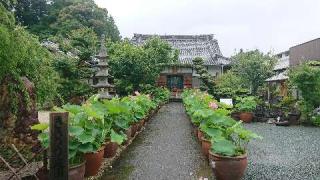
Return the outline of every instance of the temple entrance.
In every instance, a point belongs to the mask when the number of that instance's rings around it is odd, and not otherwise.
[[[175,91],[182,90],[183,88],[183,76],[181,75],[168,75],[167,78],[167,86],[171,91]]]

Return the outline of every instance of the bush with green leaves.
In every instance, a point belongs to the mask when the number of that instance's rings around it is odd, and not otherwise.
[[[199,126],[200,130],[204,133],[205,137],[211,141],[212,145],[211,150],[215,153],[224,156],[237,156],[242,155],[246,153],[246,146],[249,141],[254,138],[262,138],[254,133],[244,128],[241,121],[237,122],[229,116],[228,107],[224,105],[218,103],[213,97],[204,92],[197,90],[185,90],[182,95],[183,101],[186,108],[188,114],[191,118],[191,121],[197,126]]]
[[[169,90],[169,89],[161,87],[157,87],[149,86],[149,87],[144,89],[144,90],[141,91],[146,94],[150,94],[152,96],[152,100],[157,104],[168,102],[171,94]]]
[[[320,86],[320,67],[316,65],[314,65],[318,63],[309,62],[308,64],[304,64],[292,69],[291,70],[289,74],[290,83],[294,86],[298,88],[299,89],[301,93],[302,99],[300,102],[300,109],[302,113],[302,118],[306,121],[310,121],[310,119],[312,115],[312,111],[320,106],[320,90],[319,92]]]
[[[216,85],[215,86],[215,96],[218,98],[234,98],[234,99],[239,96],[245,96],[249,94],[249,89],[244,86],[245,82],[241,77],[231,70],[226,72],[220,76],[215,80]]]
[[[245,52],[241,51],[231,58],[232,60],[233,58],[232,66],[232,70],[235,74],[237,76],[241,79],[246,86],[246,88],[251,89],[253,95],[257,95],[258,90],[260,86],[264,84],[266,79],[272,76],[274,72],[273,71],[276,61],[276,59],[269,53],[265,54],[257,49]]]
[[[237,103],[236,104],[235,106],[238,111],[241,112],[252,112],[256,109],[257,105],[257,102],[255,97],[253,96],[249,96],[245,97],[240,97],[236,98]]]
[[[142,46],[137,46],[126,40],[121,42],[113,43],[109,48],[110,60],[109,65],[110,63],[111,74],[114,78],[116,89],[118,94],[123,96],[131,94],[135,91],[142,91],[145,86],[150,86],[155,87],[155,83],[161,72],[163,68],[161,65],[175,62],[177,57],[174,55],[174,51],[172,47],[166,42],[157,37],[155,37],[146,41],[146,43]]]
[[[46,49],[42,47],[37,38],[37,37],[31,34],[22,27],[18,25],[15,25],[15,20],[12,12],[7,11],[0,2],[0,57],[1,61],[0,66],[0,82],[9,77],[18,82],[18,84],[14,84],[16,91],[25,91],[23,84],[20,78],[23,77],[27,77],[30,81],[34,83],[37,97],[37,101],[40,106],[47,102],[53,101],[57,95],[57,89],[58,85],[57,82],[59,78],[57,74],[52,67],[52,56]],[[23,97],[26,102],[29,97]],[[15,92],[9,92],[9,96]],[[13,99],[18,98],[13,96],[11,98]],[[16,107],[16,104],[12,105]]]

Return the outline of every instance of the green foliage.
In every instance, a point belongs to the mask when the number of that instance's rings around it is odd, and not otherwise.
[[[174,62],[174,52],[172,48],[166,43],[158,38],[152,38],[147,41],[145,45],[141,47],[133,45],[129,41],[125,41],[112,44],[109,49],[111,74],[115,77],[115,83],[117,91],[120,95],[126,95],[130,94],[134,91],[140,91],[144,88],[142,87],[148,85],[154,86],[157,79],[162,69],[160,64]]]
[[[73,51],[78,51],[78,58],[71,57],[62,53],[57,53],[53,66],[59,74],[61,78],[59,82],[61,85],[58,90],[60,95],[65,102],[68,102],[72,99],[76,97],[87,97],[92,95],[93,90],[90,86],[85,80],[91,78],[94,72],[90,64],[91,60],[91,56],[93,56],[96,49],[97,43],[97,37],[93,30],[89,28],[80,29],[72,30],[68,36],[68,38],[66,38],[59,36],[51,39],[57,42],[61,45],[61,49],[65,52]]]
[[[13,77],[17,80],[24,75],[26,77],[35,84],[37,96],[38,103],[42,104],[46,101],[53,101],[57,94],[57,82],[58,77],[53,68],[52,67],[52,58],[47,50],[41,46],[37,38],[26,31],[26,30],[19,26],[14,26],[14,19],[12,14],[8,12],[0,5],[0,57],[1,61],[0,68],[0,80],[4,79],[6,75]]]
[[[320,69],[318,66],[313,66],[305,64],[302,65],[297,67],[291,70],[289,74],[290,80],[293,86],[297,87],[301,92],[301,95],[303,99],[300,105],[301,105],[302,115],[303,115],[305,119],[309,119],[311,116],[311,112],[320,105]]]
[[[153,101],[149,96],[137,93],[136,96],[125,97],[121,99],[115,98],[111,100],[98,100],[98,95],[93,96],[87,100],[87,102],[81,105],[71,105],[69,104],[65,105],[61,108],[54,108],[60,112],[69,112],[69,160],[71,164],[74,164],[82,162],[84,153],[95,152],[108,140],[118,143],[120,146],[127,138],[124,132],[132,124],[140,121],[148,115],[150,111],[156,107],[160,102]],[[48,124],[37,124],[32,127],[32,129],[42,131],[38,138],[42,144],[42,146],[48,148],[49,144]]]
[[[142,90],[142,92],[146,94],[150,94],[153,98],[152,98],[155,103],[158,104],[166,102],[168,102],[171,94],[169,90],[167,88],[157,87],[153,87],[151,86],[147,89]]]
[[[225,108],[228,108],[225,106],[217,106],[216,100],[211,96],[206,93],[196,90],[185,90],[182,96],[184,104],[186,108],[188,114],[191,118],[191,121],[197,126],[199,126],[200,130],[205,133],[205,137],[211,141],[213,145],[211,150],[215,153],[225,156],[238,156],[246,153],[246,145],[251,139],[256,138],[262,138],[251,131],[245,129],[242,125],[242,122],[237,122],[230,117],[229,114]]]
[[[233,57],[231,58],[234,59],[234,60],[232,64],[232,69],[237,76],[243,80],[244,80],[247,87],[251,87],[252,93],[256,96],[259,86],[263,85],[265,80],[270,77],[273,73],[273,69],[276,61],[276,59],[269,54],[264,54],[258,50],[254,50],[252,51],[244,52],[240,52]]]
[[[316,126],[320,126],[320,115],[315,115],[311,117],[311,121],[313,125],[314,124]]]
[[[55,57],[55,60],[53,64],[54,69],[58,72],[61,78],[60,78],[58,82],[60,85],[58,89],[59,94],[64,102],[69,102],[72,98],[85,96],[86,97],[90,96],[91,92],[93,92],[92,88],[90,86],[87,82],[82,79],[84,79],[88,78],[90,73],[92,73],[92,71],[89,67],[85,66],[81,66],[79,63],[79,59],[68,57],[64,55],[59,55]]]
[[[55,36],[60,34],[66,37],[73,30],[88,28],[92,28],[97,36],[104,34],[109,38],[114,41],[120,40],[119,32],[112,16],[110,16],[107,10],[99,7],[91,0],[52,0],[54,1],[46,0],[19,0],[15,3],[11,0],[7,0],[1,3],[9,10],[12,11],[14,10],[17,21],[42,39],[46,39],[51,36]]]
[[[239,97],[235,100],[237,100],[237,103],[235,107],[236,107],[238,111],[243,112],[252,112],[256,109],[257,103],[256,98],[253,96],[250,96],[246,97]]]
[[[203,82],[206,87],[204,88],[208,90],[210,94],[214,94],[214,87],[215,85],[213,77],[209,74],[208,70],[205,68],[203,59],[199,57],[193,59],[193,61],[195,69],[200,76],[200,80]]]
[[[223,97],[236,98],[237,96],[246,95],[247,95],[249,90],[245,88],[244,84],[244,80],[241,79],[241,77],[231,70],[231,71],[226,72],[217,78],[215,82],[216,84],[215,89],[216,87],[216,91],[215,92],[217,97]]]
[[[116,142],[117,144],[121,144],[127,139],[126,135],[122,133],[123,134],[119,134],[117,133],[113,130],[111,130],[111,132],[110,136],[111,142]]]
[[[92,1],[77,1],[73,0],[69,5],[62,7],[58,13],[56,21],[52,23],[53,29],[59,34],[66,35],[70,31],[87,27],[93,29],[97,36],[104,34],[109,38],[114,41],[120,40],[119,32],[116,26],[113,18],[109,15],[107,10],[100,8]],[[52,6],[57,9],[61,8],[60,4],[64,5],[63,2],[57,2]]]

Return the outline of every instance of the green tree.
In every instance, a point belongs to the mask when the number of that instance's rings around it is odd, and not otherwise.
[[[242,79],[244,80],[247,86],[251,88],[251,92],[255,95],[257,94],[257,89],[258,91],[259,86],[263,85],[264,81],[273,74],[273,70],[276,60],[274,57],[269,54],[265,54],[261,52],[258,50],[254,50],[252,51],[244,52],[240,52],[234,56],[232,57],[233,61],[232,64],[232,68],[236,75],[237,75]]]
[[[216,84],[215,89],[216,87],[216,92],[217,96],[222,97],[230,97],[234,98],[239,95],[243,93],[247,92],[247,90],[244,85],[244,80],[242,79],[231,70],[226,72],[217,78],[215,82]]]
[[[81,97],[88,97],[94,92],[86,80],[90,79],[94,73],[92,66],[92,57],[96,51],[96,47],[98,42],[98,38],[92,29],[84,27],[86,28],[77,29],[73,30],[68,34],[68,38],[66,38],[59,36],[52,38],[53,41],[57,41],[60,45],[60,49],[64,51],[65,53],[56,53],[57,55],[55,58],[54,66],[56,71],[59,72],[61,78],[59,92],[62,98],[66,103],[73,99]],[[77,53],[77,57],[72,57],[65,55],[68,52],[73,52]]]
[[[14,8],[16,19],[21,25],[29,27],[39,23],[42,19],[43,18],[48,15],[48,12],[49,4],[48,0],[17,0],[17,2],[14,7]]]
[[[194,67],[196,71],[200,76],[200,79],[203,83],[205,87],[200,87],[208,91],[210,94],[214,95],[214,89],[215,83],[213,78],[209,73],[205,66],[204,67],[204,62],[202,58],[198,57],[194,59],[193,60]]]
[[[313,66],[306,63],[290,70],[289,77],[291,83],[301,91],[302,100],[301,109],[305,119],[309,119],[310,118],[312,114],[311,113],[312,111],[320,106],[320,70],[319,66]]]
[[[154,86],[157,79],[162,69],[160,65],[162,64],[174,62],[174,51],[169,45],[158,38],[153,38],[148,40],[144,46],[136,46],[127,41],[120,42],[112,44],[109,49],[110,57],[110,64],[111,72],[114,77],[117,91],[120,95],[124,95],[132,93],[135,90],[141,90],[144,86],[149,85]]]
[[[35,84],[37,95],[37,99],[40,104],[42,104],[47,101],[53,101],[57,94],[56,93],[57,85],[56,81],[58,77],[51,65],[52,63],[52,58],[47,50],[41,46],[37,38],[29,33],[23,28],[15,25],[15,22],[13,14],[8,12],[0,3],[0,61],[1,59],[0,68],[0,80],[1,80],[8,76],[12,77],[18,81],[20,77],[25,76]]]

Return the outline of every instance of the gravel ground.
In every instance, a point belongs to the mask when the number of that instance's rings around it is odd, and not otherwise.
[[[144,130],[114,164],[114,166],[112,170],[106,172],[102,179],[105,180],[123,180],[127,179],[144,180],[166,180],[170,179],[185,180],[194,180],[202,177],[210,179],[213,179],[211,170],[204,156],[202,155],[200,146],[192,133],[192,127],[185,113],[184,106],[180,103],[169,103],[160,109],[158,113],[149,123]]]
[[[264,137],[262,140],[255,140],[250,142],[248,146],[248,168],[244,179],[279,180],[309,180],[320,179],[320,143],[319,139],[320,135],[320,128],[299,126],[281,127],[270,124],[258,123],[253,123],[244,125],[249,129]]]

